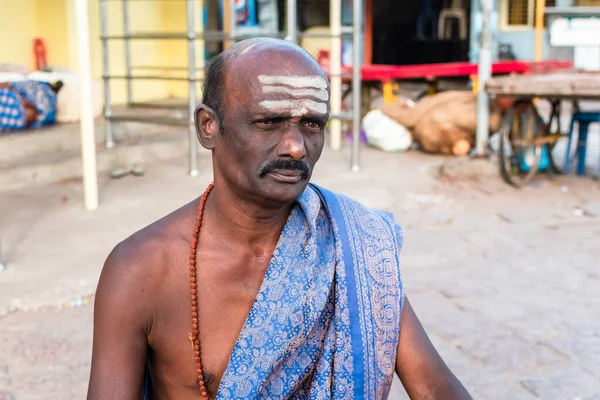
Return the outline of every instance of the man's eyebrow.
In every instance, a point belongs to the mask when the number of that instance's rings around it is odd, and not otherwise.
[[[289,111],[295,116],[299,116],[307,113],[310,111],[314,111],[318,113],[325,114],[327,113],[327,103],[306,99],[296,99],[292,100],[264,100],[259,103],[260,107],[277,112],[282,109],[282,112]]]
[[[258,120],[284,119],[288,119],[293,117],[292,116],[291,112],[274,112],[266,110],[267,111],[259,111],[255,113],[253,113],[253,119]]]
[[[325,121],[329,118],[329,113],[324,114],[318,113],[310,113],[302,116],[302,119],[310,120]]]

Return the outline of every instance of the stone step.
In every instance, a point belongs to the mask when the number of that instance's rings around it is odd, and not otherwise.
[[[17,161],[0,166],[0,191],[17,189],[79,178],[82,176],[82,164],[80,150],[68,150],[42,156],[35,155],[23,158]],[[155,161],[172,159],[178,157],[187,157],[189,144],[187,130],[180,128],[178,132],[167,135],[151,136],[122,141],[114,148],[108,149],[102,145],[98,145],[97,156],[97,166],[99,174],[109,174],[112,169],[118,166],[129,166],[136,164],[147,165]]]

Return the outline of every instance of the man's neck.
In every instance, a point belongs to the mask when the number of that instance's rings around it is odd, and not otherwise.
[[[213,233],[227,239],[229,244],[257,247],[275,247],[292,208],[291,204],[276,208],[262,207],[254,202],[243,199],[236,195],[224,185],[216,186],[207,200],[204,220],[214,227]]]

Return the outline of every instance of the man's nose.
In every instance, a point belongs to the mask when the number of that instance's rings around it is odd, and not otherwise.
[[[293,125],[289,127],[283,135],[283,137],[278,149],[278,157],[291,158],[295,160],[301,160],[306,156],[304,138],[297,125],[293,123]]]

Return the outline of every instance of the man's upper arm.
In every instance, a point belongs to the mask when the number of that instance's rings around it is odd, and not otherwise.
[[[135,259],[135,253],[126,245],[120,245],[109,256],[103,268],[96,293],[94,311],[94,334],[91,373],[88,391],[88,400],[104,400],[137,399],[141,397],[141,393],[147,352],[147,334],[152,314],[151,304],[146,294],[153,290],[148,285],[149,279]]]
[[[401,271],[398,271],[401,290],[400,295],[401,312],[400,331],[396,363],[396,372],[403,384],[407,392],[412,399],[470,399],[469,394],[459,381],[448,368],[429,339],[406,296]],[[403,232],[401,226],[395,225],[398,255],[400,253],[404,244]]]
[[[470,395],[446,365],[430,341],[407,298],[405,298],[402,313],[400,334],[396,364],[396,372],[401,380],[407,392],[412,399],[442,399],[446,400],[461,399],[471,399]]]

